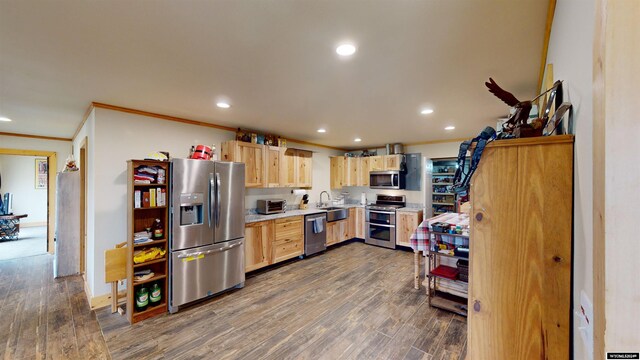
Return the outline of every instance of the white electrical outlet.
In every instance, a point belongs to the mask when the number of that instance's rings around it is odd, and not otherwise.
[[[583,291],[581,291],[580,302],[580,308],[575,310],[575,313],[579,319],[578,329],[583,340],[584,350],[587,355],[587,359],[593,360],[593,349],[594,345],[593,332],[593,305],[587,294]]]

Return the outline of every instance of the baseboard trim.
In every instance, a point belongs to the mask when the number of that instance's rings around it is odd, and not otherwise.
[[[41,221],[43,222],[22,222],[20,223],[20,227],[26,228],[29,227],[42,227],[47,226],[47,222],[45,221]]]
[[[91,310],[94,310],[109,306],[111,306],[111,300],[112,298],[111,293],[106,294],[94,297],[91,297],[89,302],[90,304]],[[118,298],[120,299],[126,297],[126,290],[122,290],[118,292]],[[119,304],[124,301],[120,300]]]

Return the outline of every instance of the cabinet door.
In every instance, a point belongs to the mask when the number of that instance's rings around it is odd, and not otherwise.
[[[373,157],[369,157],[369,171],[383,171],[385,170],[384,157],[382,156],[371,156]]]
[[[357,217],[356,212],[356,208],[351,208],[349,209],[348,220],[348,224],[347,239],[351,239],[355,237],[356,237],[356,219]]]
[[[275,239],[273,245],[273,263],[275,263],[289,259],[303,254],[304,250],[304,238],[303,217],[299,216],[275,220]]]
[[[402,212],[398,211],[396,219],[396,244],[399,245],[409,247],[410,245],[410,237],[418,227],[422,219],[422,211],[418,212]]]
[[[272,263],[271,246],[274,236],[274,227],[273,221],[264,221],[262,222],[250,223],[245,225],[245,271],[248,272],[264,267]]]
[[[251,143],[236,142],[236,152],[233,161],[241,162],[245,164],[245,187],[265,187],[266,182],[265,179],[265,171],[264,166],[265,162],[264,151],[265,146]]]
[[[360,158],[346,158],[346,165],[347,173],[345,185],[348,186],[358,186],[359,175],[360,171]]]
[[[338,238],[336,230],[337,228],[337,222],[331,222],[326,224],[326,229],[327,243],[328,247],[330,245],[336,244],[338,242]]]
[[[266,187],[277,187],[281,186],[281,173],[282,167],[281,163],[283,160],[283,154],[281,148],[277,147],[269,146],[265,146],[266,156],[266,167],[265,165],[266,173]]]
[[[280,183],[282,187],[295,187],[298,175],[298,150],[295,149],[279,148],[281,153],[282,161],[281,159],[280,179]]]
[[[357,208],[355,209],[356,215],[356,222],[355,237],[360,239],[364,239],[365,237],[365,212],[364,208]]]
[[[400,170],[401,166],[402,159],[402,155],[385,155],[384,158],[384,169],[387,170]]]
[[[297,170],[298,170],[296,187],[300,187],[307,188],[312,188],[312,158],[313,154],[311,151],[297,150],[297,159],[298,165]]]
[[[339,242],[341,242],[349,239],[349,223],[348,219],[338,221],[339,225],[339,230],[338,232]]]
[[[330,157],[330,185],[331,189],[340,189],[343,187],[344,171],[344,157]]]
[[[370,158],[368,157],[363,157],[361,158],[360,159],[360,167],[359,178],[357,186],[369,186],[369,178]]]

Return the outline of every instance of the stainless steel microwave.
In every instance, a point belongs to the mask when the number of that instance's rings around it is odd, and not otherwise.
[[[405,189],[405,177],[403,171],[371,171],[370,174],[370,188],[375,189],[395,189],[393,190]]]

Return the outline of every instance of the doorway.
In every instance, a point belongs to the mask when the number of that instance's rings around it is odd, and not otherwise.
[[[2,250],[0,256],[1,260],[54,252],[55,196],[55,171],[57,167],[56,152],[13,149],[0,149],[2,180],[0,191],[3,195],[3,212],[8,212],[12,215],[4,214],[0,224],[0,234]]]

